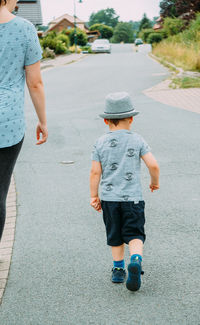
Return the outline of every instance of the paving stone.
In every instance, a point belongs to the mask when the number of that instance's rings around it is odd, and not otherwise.
[[[13,229],[6,229],[8,230],[4,229],[3,236],[4,237],[5,235],[5,237],[14,235],[15,231],[15,228],[11,228]]]
[[[157,101],[165,104],[171,106],[176,107],[194,112],[200,114],[200,106],[199,102],[200,96],[200,89],[198,88],[180,89],[173,89],[169,88],[170,80],[166,80],[155,86],[144,91],[144,94],[153,99]]]
[[[0,256],[2,256],[2,257],[11,255],[12,251],[12,248],[1,248],[0,251]]]
[[[3,271],[5,271],[9,269],[10,265],[9,261],[5,261],[1,263],[0,264],[0,272]]]
[[[13,243],[14,239],[14,233],[10,234],[6,235],[8,236],[4,235],[2,237],[2,242],[7,242],[12,241]]]
[[[15,229],[15,224],[11,223],[9,223],[5,225],[5,230],[11,229]]]
[[[10,224],[11,223],[15,224],[16,220],[16,217],[8,217],[10,218],[6,218],[5,224]]]
[[[9,270],[8,269],[4,271],[0,271],[0,280],[7,279],[8,278],[8,274]]]
[[[4,289],[6,285],[6,280],[4,279],[0,279],[0,289]]]
[[[0,249],[8,248],[12,248],[13,246],[13,242],[11,241],[6,241],[6,242],[2,240],[1,244],[0,245]]]
[[[17,216],[16,215],[16,212],[12,211],[10,211],[8,210],[6,214],[6,218],[13,217]]]

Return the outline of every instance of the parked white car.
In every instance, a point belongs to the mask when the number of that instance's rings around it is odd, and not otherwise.
[[[99,52],[106,53],[111,53],[111,46],[110,42],[106,39],[99,39],[95,40],[92,44],[92,48],[91,46],[92,52],[97,53],[101,53]]]

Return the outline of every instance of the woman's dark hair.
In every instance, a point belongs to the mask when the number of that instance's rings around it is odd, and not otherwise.
[[[7,0],[0,0],[0,6],[5,5],[7,2]]]

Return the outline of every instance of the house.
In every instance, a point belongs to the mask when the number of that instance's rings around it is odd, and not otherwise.
[[[69,29],[74,28],[75,22],[74,16],[71,16],[67,14],[65,14],[57,18],[50,22],[49,26],[49,30],[47,31],[57,31],[59,32],[63,30],[64,29]],[[84,31],[87,32],[88,30],[86,27],[84,22],[77,17],[76,18],[76,24],[77,28],[79,28]]]
[[[50,22],[48,32],[50,31],[54,31],[59,32],[65,29],[69,30],[75,26],[75,21],[74,16],[71,16],[67,14],[65,14],[57,18]],[[84,21],[83,21],[77,17],[76,18],[76,27],[80,29],[86,33],[88,37],[88,41],[91,42],[100,37],[100,33],[97,29],[97,31],[89,31]]]
[[[91,43],[95,41],[96,39],[100,38],[101,34],[98,30],[94,31],[87,31],[86,33],[88,37],[88,42]]]
[[[156,30],[154,31],[159,30],[163,28],[163,18],[160,16],[156,21],[156,23],[153,27],[153,29]]]
[[[15,14],[28,20],[34,24],[35,26],[42,25],[43,21],[42,20],[42,16],[41,5],[40,0],[19,0],[15,9]]]

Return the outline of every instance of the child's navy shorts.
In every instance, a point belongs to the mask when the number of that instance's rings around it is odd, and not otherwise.
[[[102,208],[103,212],[103,217],[106,229],[107,239],[107,244],[110,246],[119,246],[124,243],[128,244],[131,240],[135,239],[139,239],[145,242],[146,236],[144,231],[145,217],[144,210],[145,206],[145,202],[141,201],[134,203],[133,201],[123,202],[105,201],[101,201]]]

